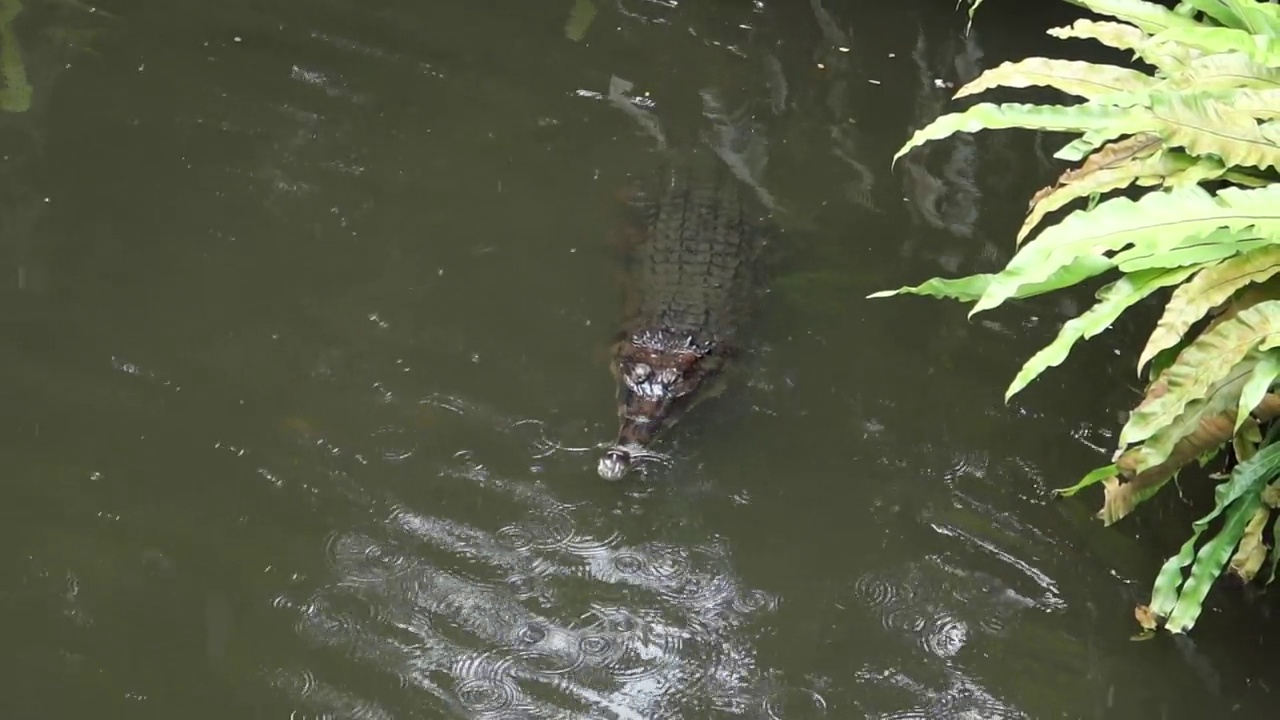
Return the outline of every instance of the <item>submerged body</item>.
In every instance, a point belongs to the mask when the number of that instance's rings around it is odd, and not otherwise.
[[[615,442],[598,462],[600,477],[616,481],[626,473],[633,459],[646,454],[652,441],[698,399],[711,393],[711,385],[738,346],[739,332],[753,287],[761,234],[749,212],[749,192],[722,162],[694,156],[687,163],[664,170],[656,187],[633,200],[635,215],[627,245],[627,309],[623,332],[614,347],[611,368],[618,385],[619,431]]]

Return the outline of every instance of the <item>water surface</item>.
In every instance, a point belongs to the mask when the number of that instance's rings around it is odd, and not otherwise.
[[[1040,299],[966,322],[963,307],[920,299],[864,300],[866,293],[931,277],[989,270],[1006,257],[1028,195],[1055,175],[1054,140],[1019,134],[957,138],[888,162],[912,130],[945,110],[952,88],[1011,56],[1084,50],[1036,36],[1075,12],[985,14],[970,35],[949,3],[603,1],[581,42],[565,36],[571,2],[116,1],[89,12],[70,3],[28,1],[16,25],[36,94],[30,111],[0,117],[4,411],[6,515],[0,605],[6,636],[6,717],[515,718],[1140,718],[1261,717],[1277,684],[1268,607],[1226,587],[1190,639],[1134,643],[1130,612],[1194,515],[1173,494],[1115,529],[1090,518],[1096,498],[1046,500],[1109,454],[1118,412],[1131,405],[1134,322],[1094,341],[1006,407],[1000,398],[1016,369],[1089,295]],[[693,143],[720,146],[773,205],[778,260],[736,382],[722,398],[698,408],[663,443],[672,463],[615,485],[595,477],[596,446],[615,430],[606,351],[622,310],[617,261],[618,192],[662,151]]]

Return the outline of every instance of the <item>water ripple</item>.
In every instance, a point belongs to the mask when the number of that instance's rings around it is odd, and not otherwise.
[[[512,674],[512,660],[487,653],[475,653],[463,657],[454,662],[451,672],[457,683],[454,690],[457,699],[466,709],[480,717],[510,717],[506,713],[514,709],[522,693]]]
[[[402,575],[414,569],[415,563],[405,555],[390,546],[363,535],[337,531],[330,533],[325,543],[326,555],[330,568],[341,572],[348,581],[363,584],[384,582]]]

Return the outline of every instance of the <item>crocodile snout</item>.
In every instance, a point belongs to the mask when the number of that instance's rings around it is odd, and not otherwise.
[[[623,448],[613,447],[606,451],[604,455],[599,459],[597,470],[600,477],[605,480],[614,481],[620,480],[627,472],[631,464],[631,454]]]

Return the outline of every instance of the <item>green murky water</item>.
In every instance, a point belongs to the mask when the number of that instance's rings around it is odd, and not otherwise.
[[[1074,312],[1079,298],[1028,303],[967,324],[962,307],[919,300],[863,301],[866,293],[934,276],[989,269],[1005,255],[1028,193],[1057,173],[1047,145],[1023,134],[960,139],[919,150],[890,171],[888,159],[912,129],[940,113],[952,87],[1009,57],[1058,49],[1036,34],[1072,13],[1004,15],[996,2],[967,39],[952,3],[601,0],[581,42],[565,35],[572,1],[118,0],[95,8],[29,0],[13,24],[35,92],[28,112],[0,116],[0,375],[5,379],[1,604],[5,718],[1177,718],[1264,717],[1280,684],[1267,601],[1220,593],[1191,640],[1133,643],[1131,611],[1191,515],[1172,500],[1111,531],[1089,519],[1095,498],[1048,503],[1043,491],[1070,483],[1107,453],[1133,359],[1123,329],[1099,339],[1006,408],[999,399],[1016,366]],[[605,351],[621,309],[615,256],[616,193],[659,144],[717,137],[711,106],[758,138],[737,156],[776,206],[782,259],[736,385],[667,437],[672,465],[616,485],[595,477],[596,444],[610,439],[615,423]]]

